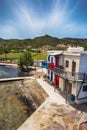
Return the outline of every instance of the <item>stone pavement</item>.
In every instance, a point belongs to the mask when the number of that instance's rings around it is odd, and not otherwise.
[[[65,99],[61,96],[57,90],[54,90],[53,86],[49,84],[49,83],[45,81],[41,78],[37,79],[35,79],[47,93],[49,95],[42,105],[23,123],[18,129],[19,130],[81,130],[79,129],[84,130],[86,130],[87,126],[87,112],[83,111],[78,110],[80,109],[75,108],[70,105],[65,103]]]
[[[41,78],[36,80],[38,81],[38,82],[41,86],[47,93],[49,96],[51,100],[52,101],[56,102],[58,104],[66,104],[65,101],[65,100],[59,93],[52,85],[45,81]]]
[[[45,122],[45,127],[48,123],[46,125],[45,118],[47,118],[47,115],[49,119],[49,115],[48,112],[52,104],[56,105],[54,104],[62,105],[66,104],[65,101],[65,99],[60,95],[59,95],[58,91],[55,91],[52,85],[51,86],[48,82],[44,81],[41,77],[40,79],[36,79],[37,81],[41,86],[47,93],[49,96],[41,106],[27,119],[18,129],[19,130],[42,130],[41,126],[42,122],[44,124]],[[44,108],[44,113],[43,111]]]

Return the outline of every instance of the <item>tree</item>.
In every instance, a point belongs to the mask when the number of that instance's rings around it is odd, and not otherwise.
[[[28,71],[29,70],[29,66],[32,66],[33,64],[33,60],[30,52],[27,51],[25,52],[20,56],[19,63],[18,64],[20,69],[24,71]]]

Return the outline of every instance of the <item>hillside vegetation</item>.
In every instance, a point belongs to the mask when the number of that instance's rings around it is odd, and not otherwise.
[[[83,46],[85,49],[86,51],[87,49],[87,39],[83,39],[71,38],[64,38],[60,39],[47,35],[43,36],[37,37],[33,39],[21,39],[23,40],[15,39],[4,39],[0,38],[0,53],[6,52],[5,53],[12,52],[16,51],[14,52],[20,52],[24,49],[39,48],[44,47],[42,46],[48,45],[54,47],[55,47],[59,44],[63,44],[67,45],[67,44],[79,46]]]

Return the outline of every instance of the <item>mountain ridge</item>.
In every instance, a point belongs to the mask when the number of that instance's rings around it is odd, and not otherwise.
[[[23,50],[24,48],[26,49],[30,47],[33,48],[37,48],[47,45],[56,47],[58,44],[63,44],[67,45],[67,44],[79,46],[83,46],[87,51],[87,39],[85,38],[59,38],[51,36],[46,34],[47,35],[41,36],[39,36],[32,39],[29,38],[25,39],[6,39],[0,38],[0,50],[1,52],[2,48],[7,48],[5,49],[9,51],[12,50]]]

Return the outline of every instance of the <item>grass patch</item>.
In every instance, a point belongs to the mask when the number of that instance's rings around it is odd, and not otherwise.
[[[20,56],[22,53],[8,53],[8,55],[7,53],[5,57],[5,54],[1,55],[0,54],[0,59],[6,59],[6,56],[8,60],[19,60]]]
[[[46,60],[46,53],[33,53],[31,54],[33,59],[36,60]]]
[[[5,54],[1,54],[0,56],[0,60],[1,59],[5,60],[7,55],[7,59],[10,60],[19,60],[20,56],[22,53],[8,53],[8,55],[7,53],[5,57]],[[46,53],[41,53],[31,52],[31,57],[32,55],[33,60],[46,60]]]

